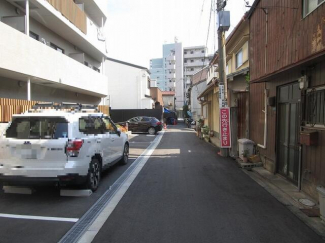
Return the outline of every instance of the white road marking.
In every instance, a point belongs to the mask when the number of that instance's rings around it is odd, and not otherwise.
[[[88,243],[92,242],[95,237],[98,233],[110,215],[116,207],[132,183],[144,166],[160,142],[163,136],[164,132],[162,132],[158,139],[150,145],[151,149],[146,149],[136,160],[140,160],[137,166],[129,176],[115,193],[115,194],[111,200],[106,206],[99,216],[98,216],[87,230],[81,237],[78,241],[78,243]]]
[[[191,150],[188,150],[189,153],[191,153]]]
[[[129,142],[133,144],[136,143],[153,143],[151,142]]]
[[[76,222],[80,219],[76,218],[68,218],[52,217],[34,216],[27,215],[23,215],[5,214],[0,214],[0,217],[5,218],[23,219],[41,220],[49,221],[53,221],[70,222]]]

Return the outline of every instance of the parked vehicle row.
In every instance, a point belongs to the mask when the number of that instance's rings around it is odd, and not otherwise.
[[[40,105],[36,105],[33,110],[19,115],[14,115],[12,121],[0,139],[0,180],[3,184],[12,185],[40,184],[49,183],[62,186],[63,185],[78,184],[94,191],[98,188],[103,170],[118,162],[125,164],[128,162],[129,150],[128,136],[120,131],[109,117],[94,109],[83,109],[82,105],[76,104],[71,106],[69,111],[64,110],[67,106],[56,107],[53,109],[42,109],[46,107]]]
[[[127,126],[129,131],[131,131],[135,133],[141,132],[146,133],[150,133],[148,134],[153,135],[162,130],[163,126],[162,122],[160,122],[157,118],[153,117],[142,116],[138,116],[130,119],[125,122],[118,123],[124,126]]]

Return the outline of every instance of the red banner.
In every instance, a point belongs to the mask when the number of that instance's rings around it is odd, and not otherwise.
[[[231,146],[231,136],[230,117],[230,111],[229,107],[225,108],[220,108],[220,142],[221,148],[230,148]]]

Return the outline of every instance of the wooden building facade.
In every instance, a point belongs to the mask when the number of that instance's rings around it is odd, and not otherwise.
[[[319,184],[325,186],[325,155],[325,7],[324,1],[312,6],[308,0],[256,0],[251,9],[248,16],[250,23],[250,129],[250,139],[256,143],[265,168],[272,172],[281,174],[315,199],[318,198],[316,188]]]

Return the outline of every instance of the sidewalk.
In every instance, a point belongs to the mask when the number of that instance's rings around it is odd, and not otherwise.
[[[303,209],[308,209],[305,211],[309,211],[309,209],[313,209],[313,211],[319,211],[319,205],[312,206],[314,207],[309,207],[298,201],[301,199],[307,199],[313,201],[309,196],[298,190],[298,188],[284,178],[279,175],[275,175],[271,173],[262,167],[256,167],[249,171],[244,169],[242,170],[273,196],[301,220],[325,240],[325,223],[318,217],[309,217],[300,210]]]

